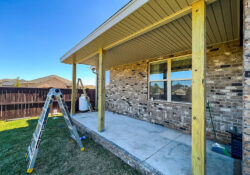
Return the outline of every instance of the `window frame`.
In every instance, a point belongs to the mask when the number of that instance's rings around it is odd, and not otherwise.
[[[160,57],[160,60],[154,61],[150,61],[148,65],[148,100],[153,101],[167,102],[178,103],[191,104],[191,102],[177,101],[172,101],[172,93],[171,95],[172,87],[172,81],[178,81],[191,80],[192,82],[192,78],[175,79],[171,79],[171,66],[172,60],[174,60],[180,58],[191,58],[192,60],[192,56],[191,54],[187,54],[189,55],[185,55],[171,58],[166,58]],[[150,83],[153,82],[165,82],[163,81],[167,81],[167,100],[157,99],[155,99],[151,100],[150,95]],[[158,63],[160,62],[167,62],[167,79],[159,80],[150,80],[150,65],[153,63]]]

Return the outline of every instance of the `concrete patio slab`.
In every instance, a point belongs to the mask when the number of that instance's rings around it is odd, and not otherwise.
[[[136,119],[106,111],[105,122],[105,131],[101,133],[97,131],[98,121],[98,112],[80,113],[73,115],[73,120],[79,130],[85,133],[99,143],[119,157],[127,163],[145,174],[158,174],[175,175],[184,174],[186,175],[191,174],[191,136],[177,131]],[[221,175],[225,174],[229,175],[233,175],[234,159],[215,153],[211,151],[211,146],[213,142],[207,140],[207,175]]]

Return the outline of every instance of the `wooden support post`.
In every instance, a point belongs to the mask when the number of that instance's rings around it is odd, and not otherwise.
[[[104,130],[105,111],[105,61],[104,56],[103,49],[99,49],[99,66],[98,85],[98,131],[100,132]]]
[[[167,88],[168,89],[172,86],[171,85],[172,82],[168,80],[171,80],[171,59],[168,59],[168,66],[167,73],[168,75]],[[171,102],[171,91],[168,90],[167,92],[167,98],[168,102]]]
[[[198,0],[197,2],[193,3],[192,8],[192,175],[202,175],[206,174],[206,145],[205,138],[206,134],[205,127],[205,118],[206,112],[205,114],[206,98],[205,89],[206,57],[206,27],[205,23],[206,13],[206,5],[205,0]]]
[[[74,62],[72,65],[72,88],[71,103],[71,114],[74,114],[75,113],[75,109],[76,95],[76,65]]]

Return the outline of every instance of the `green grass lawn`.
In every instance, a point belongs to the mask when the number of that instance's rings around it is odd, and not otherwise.
[[[58,119],[49,118],[46,129],[44,133],[35,165],[33,174],[53,174],[57,175],[62,174],[108,174],[106,175],[115,174],[120,175],[124,174],[131,175],[140,173],[106,150],[101,146],[97,144],[92,140],[88,138],[82,141],[86,151],[81,152],[77,144],[72,142],[62,116],[57,118]],[[9,175],[26,174],[27,166],[28,161],[25,161],[25,155],[27,148],[31,141],[32,135],[37,123],[37,119],[24,119],[6,122],[0,121],[0,175]]]

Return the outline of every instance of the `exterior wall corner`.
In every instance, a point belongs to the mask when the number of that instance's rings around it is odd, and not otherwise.
[[[250,0],[244,0],[244,4],[243,27],[243,36],[244,34],[243,45],[244,48],[243,53],[243,123],[242,121],[243,127],[243,155],[242,170],[244,175],[249,175],[250,173]]]

